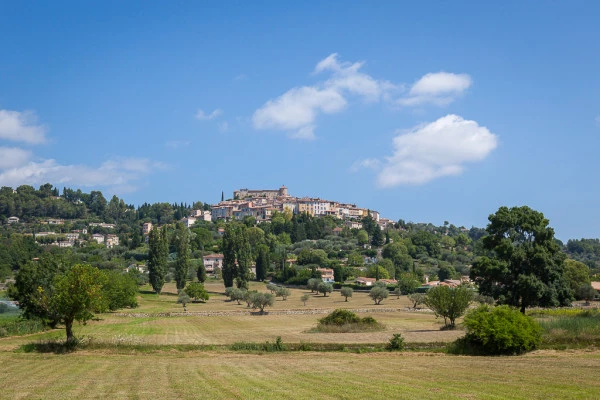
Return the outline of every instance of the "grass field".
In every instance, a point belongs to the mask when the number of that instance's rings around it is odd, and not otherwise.
[[[305,307],[299,299],[305,290],[294,289],[287,301],[277,300],[272,311],[299,310],[309,313],[289,315],[273,312],[267,315],[239,315],[247,306],[225,300],[222,283],[211,282],[206,285],[212,296],[207,303],[189,305],[187,315],[177,303],[174,284],[168,284],[160,296],[145,292],[139,295],[139,309],[100,315],[85,326],[75,325],[75,335],[97,344],[66,354],[24,352],[24,345],[55,339],[64,340],[64,329],[28,335],[0,338],[0,383],[0,399],[175,398],[181,399],[288,398],[367,398],[371,399],[454,398],[498,399],[503,398],[541,399],[598,398],[600,386],[595,374],[600,366],[600,350],[540,351],[517,357],[477,357],[455,356],[438,353],[402,353],[374,352],[362,354],[347,352],[317,352],[245,353],[218,346],[242,342],[274,342],[279,335],[285,343],[368,345],[372,343],[386,343],[394,333],[401,333],[408,343],[449,342],[463,335],[464,331],[439,331],[443,321],[436,320],[431,312],[408,310],[408,299],[391,297],[378,306],[364,293],[357,293],[347,302],[335,291],[327,297],[313,295]],[[384,331],[356,333],[311,333],[319,318],[335,308],[361,309],[361,316],[371,316],[385,325]],[[203,311],[229,313],[217,316],[202,316],[193,313]],[[198,350],[198,345],[217,346],[203,351]],[[251,288],[265,290],[262,284],[253,283]],[[157,313],[175,313],[174,316],[158,316]]]
[[[124,355],[83,351],[61,356],[17,353],[0,353],[2,390],[0,398],[13,399],[87,399],[91,398],[138,399],[163,398],[192,399],[202,398],[219,399],[252,398],[258,399],[307,398],[333,399],[346,398],[388,399],[443,398],[453,399],[466,398],[489,399],[509,398],[522,399],[591,399],[599,397],[600,387],[596,372],[600,364],[600,353],[539,352],[520,357],[462,357],[443,355],[404,353],[347,354],[343,353],[272,353],[259,355],[221,352],[197,352]]]

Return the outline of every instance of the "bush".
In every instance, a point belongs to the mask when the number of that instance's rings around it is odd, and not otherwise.
[[[405,346],[404,339],[401,334],[393,334],[392,338],[391,338],[386,346],[387,349],[391,351],[401,351],[405,349]]]
[[[337,333],[357,332],[381,330],[385,328],[382,324],[378,323],[374,318],[370,317],[361,318],[351,311],[341,309],[337,309],[325,317],[319,320],[316,330],[320,332]]]
[[[542,330],[540,326],[533,318],[524,315],[516,309],[505,305],[493,307],[483,303],[477,308],[470,311],[465,317],[463,323],[467,329],[467,333],[464,338],[463,342],[482,354],[491,355],[501,355],[520,354],[534,349],[540,344],[542,336]]]

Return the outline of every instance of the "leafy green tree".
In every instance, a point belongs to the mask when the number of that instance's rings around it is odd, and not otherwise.
[[[306,302],[310,299],[310,295],[306,294],[305,294],[301,296],[301,301],[302,301],[304,306],[306,306]]]
[[[264,313],[264,309],[268,306],[272,306],[274,303],[274,298],[273,294],[267,293],[258,292],[251,295],[251,300],[252,308],[256,308],[260,309],[261,314]]]
[[[288,299],[287,298],[291,293],[289,289],[284,287],[278,287],[277,291],[275,293],[276,297],[282,297],[282,298],[284,301]]]
[[[48,299],[52,297],[55,289],[54,282],[56,276],[63,274],[71,268],[72,262],[63,255],[57,255],[46,253],[41,255],[38,261],[29,261],[22,266],[15,276],[15,281],[14,285],[9,285],[8,290],[9,297],[18,302],[24,316],[29,319],[37,318],[41,319],[53,329],[59,323],[61,318],[54,309],[49,308],[47,302],[40,301],[40,293],[44,293],[45,298]]]
[[[197,278],[200,283],[204,283],[205,282],[207,278],[207,274],[206,269],[202,260],[201,261],[198,266],[197,273]]]
[[[590,276],[590,270],[588,266],[581,262],[574,260],[570,259],[566,259],[564,267],[564,277],[572,290],[575,294],[580,287],[585,284],[589,285],[591,281]]]
[[[150,283],[154,291],[159,295],[164,285],[167,271],[168,245],[166,226],[162,229],[157,228],[150,231],[149,236],[148,270]]]
[[[74,265],[67,273],[56,276],[54,280],[54,292],[49,296],[42,290],[38,293],[40,303],[47,307],[59,316],[60,320],[65,325],[67,342],[72,342],[75,338],[73,332],[73,322],[78,321],[84,323],[93,317],[95,312],[104,312],[107,308],[107,303],[102,292],[102,288],[106,281],[106,277],[101,271],[94,267],[87,265]]]
[[[591,299],[592,301],[598,293],[598,291],[593,288],[590,283],[586,284],[585,283],[581,285],[580,286],[576,292],[576,298],[579,300],[586,300],[588,303]]]
[[[318,292],[318,287],[321,282],[322,284],[322,279],[316,278],[310,278],[307,283],[307,288],[311,290],[311,293],[316,292]]]
[[[455,320],[464,314],[473,299],[473,295],[470,289],[462,285],[455,288],[444,286],[439,286],[429,289],[425,298],[425,304],[435,313],[436,317],[443,317],[444,321],[445,327],[452,329],[455,327]]]
[[[378,247],[382,246],[384,243],[384,236],[380,228],[378,226],[372,231],[371,245]]]
[[[175,235],[177,256],[176,255],[175,268],[175,276],[176,286],[178,290],[184,289],[189,270],[189,260],[190,256],[189,243],[189,233],[187,228],[183,223],[179,222],[176,225],[176,231]]]
[[[375,304],[378,305],[380,304],[382,300],[386,299],[389,295],[389,292],[387,288],[379,286],[376,286],[371,289],[369,293],[369,297],[374,300]]]
[[[383,267],[378,264],[375,264],[370,267],[369,268],[366,273],[367,277],[374,278],[378,280],[381,279],[389,279],[390,277],[388,271]]]
[[[358,253],[354,252],[348,255],[348,266],[355,267],[362,267],[364,264],[364,259],[362,255]]]
[[[114,271],[105,271],[106,281],[102,288],[103,295],[107,302],[108,309],[112,311],[123,308],[134,308],[138,306],[136,297],[138,293],[138,288],[136,278],[130,274]]]
[[[209,295],[204,286],[201,282],[190,282],[184,290],[187,295],[195,301],[206,301],[209,299]]]
[[[420,304],[424,304],[426,299],[426,295],[423,293],[413,293],[408,296],[408,298],[413,304],[413,308],[416,309]]]
[[[247,290],[245,289],[238,288],[234,288],[231,293],[231,295],[230,297],[232,301],[236,301],[238,305],[242,303],[240,302],[244,299],[244,295]]]
[[[402,293],[411,294],[415,292],[415,290],[421,286],[421,281],[418,275],[409,272],[405,272],[400,274],[398,278],[398,287],[401,289]]]
[[[452,279],[456,278],[457,274],[457,273],[453,266],[449,265],[444,265],[439,268],[438,275],[439,281],[443,281],[447,279]]]
[[[345,301],[347,302],[349,297],[352,297],[353,293],[353,289],[350,287],[342,287],[340,291],[341,295],[341,296],[345,297]]]
[[[265,280],[266,276],[270,264],[269,253],[269,248],[265,245],[259,245],[258,251],[258,255],[256,259],[256,280],[260,282]]]
[[[184,311],[188,311],[186,309],[187,304],[191,302],[190,296],[183,290],[179,292],[179,295],[177,301],[178,304],[182,304]]]
[[[479,286],[479,293],[494,297],[501,304],[506,304],[519,308],[523,314],[526,308],[532,306],[562,306],[570,304],[573,293],[564,276],[564,256],[554,238],[554,230],[548,226],[548,221],[542,213],[533,210],[526,206],[509,208],[501,206],[496,213],[489,216],[489,223],[486,230],[489,235],[482,239],[484,249],[492,253],[490,257],[484,256],[475,261],[470,272],[471,277]]]
[[[224,257],[223,264],[223,275],[224,283],[226,287],[233,285],[234,280],[238,288],[247,288],[250,275],[250,268],[252,253],[249,242],[246,226],[238,223],[231,223],[226,227],[222,244]]]
[[[357,234],[357,236],[358,244],[363,245],[369,243],[369,238],[368,234],[366,230],[359,230]]]
[[[330,284],[324,282],[320,282],[318,285],[317,290],[319,293],[323,293],[324,297],[327,297],[327,293],[331,293],[333,290],[333,286]]]

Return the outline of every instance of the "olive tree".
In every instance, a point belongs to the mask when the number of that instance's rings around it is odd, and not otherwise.
[[[379,305],[381,302],[383,300],[389,296],[389,292],[387,288],[380,286],[376,286],[371,289],[369,293],[369,297],[373,299],[376,305]]]
[[[453,329],[455,326],[455,320],[464,314],[473,299],[473,292],[467,287],[462,285],[455,288],[447,286],[439,286],[429,289],[425,297],[424,303],[435,313],[436,317],[444,317],[445,328]]]
[[[323,293],[324,297],[328,296],[327,295],[327,293],[331,293],[333,290],[333,286],[330,284],[323,282],[322,282],[318,285],[317,289],[319,293]]]
[[[347,302],[349,297],[352,297],[353,293],[353,289],[350,287],[342,287],[340,291],[341,295],[341,296],[345,297],[345,301]]]

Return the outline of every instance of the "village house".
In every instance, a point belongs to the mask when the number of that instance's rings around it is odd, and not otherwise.
[[[223,254],[209,254],[204,256],[203,257],[203,262],[207,273],[212,273],[214,272],[214,268],[219,267],[217,268],[222,268],[223,262],[224,257]]]
[[[110,234],[106,236],[106,238],[105,242],[107,247],[110,248],[114,247],[119,245],[119,236]]]
[[[7,220],[8,224],[18,223],[19,222],[19,218],[15,216],[11,217],[10,216]]]
[[[100,234],[93,234],[92,236],[92,240],[96,241],[99,245],[100,244],[104,243],[105,239],[104,235]]]
[[[335,281],[334,275],[334,271],[333,269],[325,268],[317,268],[316,271],[321,273],[321,277],[323,281],[323,282],[330,283],[334,283]]]

